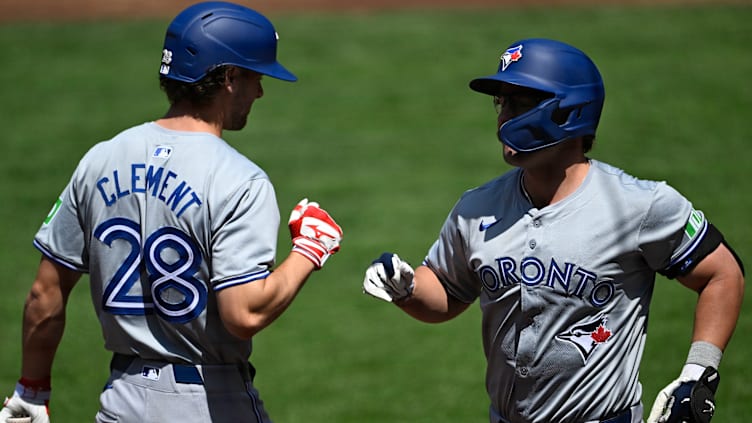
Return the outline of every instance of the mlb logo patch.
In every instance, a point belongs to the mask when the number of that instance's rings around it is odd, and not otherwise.
[[[160,373],[160,369],[153,367],[146,366],[142,367],[142,372],[141,374],[143,378],[155,381],[159,380]]]
[[[500,59],[501,63],[500,66],[502,71],[506,70],[506,69],[511,63],[516,62],[522,58],[522,52],[523,46],[519,44],[518,46],[512,47],[508,49],[501,55]]]
[[[172,150],[172,148],[164,146],[160,146],[156,147],[153,153],[153,157],[157,158],[166,159],[170,157]]]

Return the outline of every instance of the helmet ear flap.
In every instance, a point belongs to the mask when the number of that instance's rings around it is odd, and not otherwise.
[[[497,135],[499,140],[517,151],[524,152],[536,151],[562,142],[575,137],[595,135],[595,131],[591,127],[591,123],[585,110],[588,105],[581,105],[577,107],[560,108],[560,99],[553,98],[544,101],[533,109],[504,123],[499,130]]]
[[[555,112],[562,110],[559,106],[560,100],[556,98],[551,98],[544,101],[534,108],[506,122],[499,128],[498,135],[499,140],[519,152],[533,152],[551,146],[563,141],[567,136],[567,130],[552,119]]]
[[[579,108],[559,108],[553,112],[551,117],[552,121],[559,125],[563,125],[571,119],[571,114],[576,111],[579,115]]]
[[[552,115],[552,121],[561,126],[569,126],[574,125],[584,117],[584,109],[587,105],[581,105],[579,106],[561,108],[555,111]]]

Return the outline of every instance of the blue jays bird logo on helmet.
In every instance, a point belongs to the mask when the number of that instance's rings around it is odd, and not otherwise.
[[[506,70],[509,65],[513,62],[519,61],[522,57],[522,50],[523,46],[521,44],[514,47],[509,48],[502,54],[500,58],[501,66],[501,71]]]
[[[565,332],[556,335],[556,339],[569,343],[575,347],[583,359],[583,363],[587,362],[589,358],[597,347],[605,343],[611,338],[613,334],[606,326],[607,319],[604,315],[600,315],[591,320],[573,326]]]

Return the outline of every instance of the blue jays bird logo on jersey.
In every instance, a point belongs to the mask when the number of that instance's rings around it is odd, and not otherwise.
[[[606,324],[607,320],[605,316],[600,315],[584,323],[580,323],[572,327],[565,332],[556,335],[556,339],[569,343],[575,347],[583,359],[583,363],[587,363],[588,359],[597,347],[605,343],[612,337],[613,333],[607,328]]]
[[[504,71],[512,62],[516,62],[522,58],[522,51],[523,45],[517,45],[519,46],[512,47],[508,49],[502,54],[500,58],[501,62],[501,71]]]

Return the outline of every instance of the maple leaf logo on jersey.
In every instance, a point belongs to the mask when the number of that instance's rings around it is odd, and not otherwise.
[[[607,342],[613,335],[612,331],[607,328],[606,324],[607,320],[605,316],[599,315],[592,319],[571,327],[565,332],[558,334],[555,338],[562,341],[567,342],[574,346],[580,354],[583,360],[586,364],[589,358],[597,347]]]
[[[502,54],[500,58],[501,62],[501,71],[504,71],[512,62],[516,62],[522,58],[522,51],[523,45],[517,45],[519,46],[512,47],[508,49]]]

